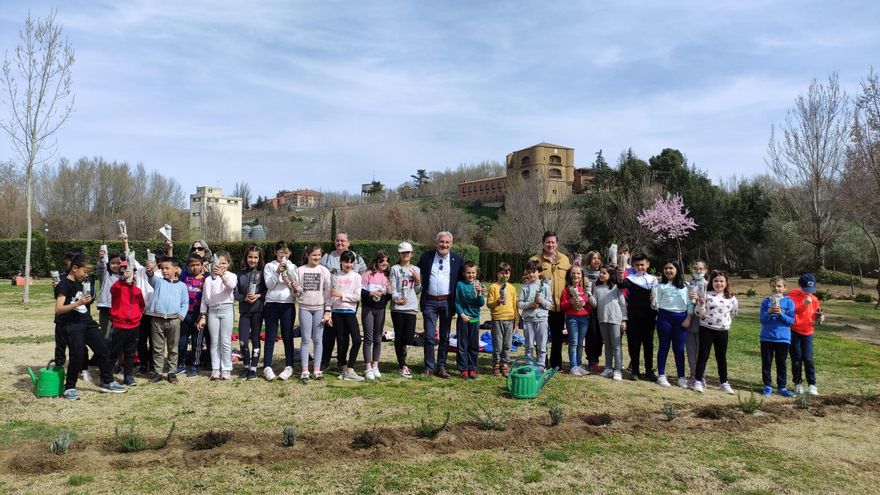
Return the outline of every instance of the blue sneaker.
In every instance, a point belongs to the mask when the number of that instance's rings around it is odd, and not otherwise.
[[[112,381],[102,385],[98,388],[100,392],[109,393],[123,393],[127,392],[127,388],[114,381]]]
[[[62,396],[64,399],[73,400],[79,400],[80,398],[76,389],[68,389],[63,392]]]
[[[771,386],[764,386],[762,394],[764,397],[768,397],[772,396],[772,393],[773,391]]]
[[[194,366],[190,368],[186,375],[188,377],[194,377],[198,376],[198,368]]]
[[[795,397],[795,394],[791,391],[784,387],[778,389],[777,392],[779,395],[788,398]]]

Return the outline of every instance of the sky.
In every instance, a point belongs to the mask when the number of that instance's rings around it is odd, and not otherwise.
[[[10,56],[28,12],[41,18],[57,7],[57,17],[76,53],[73,75],[76,111],[58,134],[57,156],[74,160],[84,156],[137,164],[176,178],[188,195],[199,185],[219,186],[230,192],[236,182],[248,182],[254,195],[274,195],[279,189],[358,190],[373,179],[395,188],[418,169],[439,170],[490,160],[502,162],[507,153],[544,141],[574,148],[576,166],[589,166],[600,148],[610,164],[628,147],[645,160],[665,148],[676,148],[714,181],[763,173],[771,125],[783,122],[797,95],[805,91],[814,78],[824,80],[836,70],[843,88],[853,95],[870,67],[880,68],[880,2],[868,1],[528,1],[227,1],[223,0],[151,1],[40,1],[0,0],[0,50]],[[0,160],[15,159],[8,137],[0,135]],[[5,100],[0,115],[9,115]]]

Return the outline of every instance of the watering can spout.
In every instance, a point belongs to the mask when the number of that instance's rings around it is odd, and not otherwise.
[[[37,384],[37,378],[35,374],[31,368],[29,367],[28,366],[27,370],[30,377],[35,387]]]

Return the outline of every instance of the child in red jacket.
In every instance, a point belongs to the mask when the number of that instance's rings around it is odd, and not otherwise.
[[[815,294],[816,290],[816,280],[813,274],[805,273],[798,280],[799,288],[789,291],[788,296],[795,304],[795,322],[791,326],[791,341],[790,352],[793,378],[796,394],[801,394],[805,391],[802,382],[802,369],[805,369],[808,386],[808,390],[811,395],[818,395],[813,354],[814,323],[821,323],[824,319],[818,298]]]
[[[137,346],[139,334],[138,330],[145,310],[145,302],[142,290],[135,285],[133,267],[127,267],[126,261],[122,261],[120,271],[124,274],[110,287],[111,301],[110,315],[111,327],[111,334],[110,355],[116,357],[123,353],[124,384],[130,386],[136,385],[133,375],[134,356]]]

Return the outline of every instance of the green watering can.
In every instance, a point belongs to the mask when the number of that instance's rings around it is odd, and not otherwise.
[[[539,366],[532,364],[526,364],[514,367],[507,378],[507,388],[513,397],[519,399],[531,399],[536,397],[547,382],[555,375],[558,370],[556,367],[547,370],[542,373]],[[522,360],[518,360],[516,364]]]
[[[37,397],[58,397],[63,393],[63,389],[65,377],[65,369],[61,366],[53,366],[54,360],[50,360],[45,368],[38,369],[39,376],[36,376],[32,369],[28,367],[28,372],[35,386],[35,393]]]

